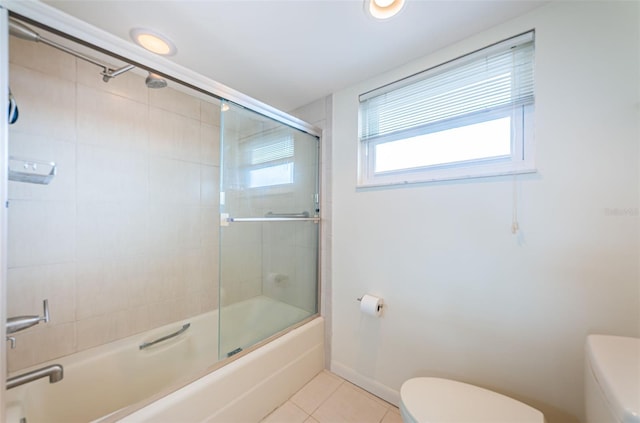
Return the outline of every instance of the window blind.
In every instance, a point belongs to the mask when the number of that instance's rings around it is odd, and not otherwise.
[[[534,44],[534,31],[498,43],[483,49],[361,95],[359,112],[360,116],[359,134],[361,141],[367,141],[381,137],[389,136],[400,140],[403,133],[410,132],[414,133],[422,127],[427,131],[429,126],[450,120],[485,112],[522,105],[533,104],[534,98],[534,71],[533,66]]]
[[[282,159],[293,157],[294,153],[294,142],[292,137],[288,136],[286,138],[279,140],[269,140],[268,144],[252,148],[250,151],[250,165],[256,165]]]

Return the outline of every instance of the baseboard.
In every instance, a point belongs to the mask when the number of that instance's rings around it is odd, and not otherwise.
[[[399,407],[400,399],[400,393],[377,381],[361,374],[349,367],[339,362],[333,361],[331,363],[331,371],[336,374],[354,384],[392,404]]]

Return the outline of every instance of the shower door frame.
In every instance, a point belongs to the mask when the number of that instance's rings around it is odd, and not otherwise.
[[[4,109],[0,121],[0,167],[1,171],[0,184],[0,321],[4,323],[7,318],[6,306],[7,290],[6,278],[7,270],[7,210],[6,206],[8,195],[8,123]],[[0,96],[5,102],[8,97],[8,41],[9,37],[8,28],[8,11],[0,4]],[[7,374],[6,363],[7,356],[6,351],[6,325],[2,323],[2,335],[0,339],[0,372],[3,386],[0,392],[0,420],[5,418],[5,379]]]
[[[167,79],[217,99],[229,101],[286,125],[319,138],[319,160],[322,161],[322,130],[317,127],[191,70],[145,50],[113,35],[41,2],[23,2],[7,0],[0,0],[0,96],[8,97],[8,44],[9,36],[8,17],[14,16],[31,24],[62,36],[75,42],[112,56],[147,71],[152,71]],[[5,118],[0,121],[0,167],[2,171],[0,179],[0,200],[3,204],[0,208],[0,321],[6,321],[7,221],[7,208],[8,124]],[[320,315],[321,307],[321,289],[322,215],[320,215],[317,257],[317,312],[304,321],[288,329],[292,329]],[[3,323],[0,344],[0,374],[6,375],[6,328]],[[5,387],[0,388],[0,419],[5,417]],[[211,372],[238,358],[240,354],[210,367]],[[245,352],[251,351],[275,338],[271,337]],[[322,198],[322,184],[318,182],[319,204]],[[318,170],[318,181],[322,180],[321,166]],[[143,406],[149,401],[144,400],[138,405]]]

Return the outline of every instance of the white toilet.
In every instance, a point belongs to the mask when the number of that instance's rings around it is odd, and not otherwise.
[[[403,422],[408,423],[515,423],[545,423],[544,417],[541,412],[527,405],[509,397],[475,386],[446,379],[427,377],[421,377],[408,380],[402,385],[400,393],[401,398],[400,409]]]
[[[499,423],[544,423],[544,417],[541,412],[529,406],[506,396],[472,385],[445,379],[426,377],[409,379],[402,385],[400,393],[401,398],[400,409],[403,421],[407,423],[471,423]],[[586,423],[640,423],[640,339],[636,338],[602,335],[588,335],[586,343],[585,385]]]
[[[636,338],[602,335],[588,335],[586,343],[585,376],[586,423],[640,423],[640,339]]]

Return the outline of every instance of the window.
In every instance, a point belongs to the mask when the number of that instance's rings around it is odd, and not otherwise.
[[[289,184],[293,182],[293,162],[288,162],[283,164],[271,165],[266,167],[251,169],[249,172],[249,188],[267,187],[276,185]]]
[[[507,40],[361,95],[359,111],[359,186],[374,186],[530,172],[534,171],[532,142],[534,98],[533,58],[534,54],[534,31]]]
[[[258,138],[251,141],[247,142],[245,152],[246,174],[246,180],[245,185],[249,188],[263,188],[291,184],[294,182],[294,141],[292,136],[279,134],[263,134]]]

